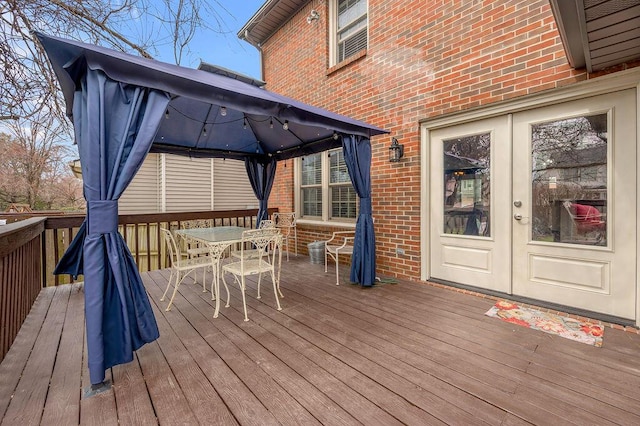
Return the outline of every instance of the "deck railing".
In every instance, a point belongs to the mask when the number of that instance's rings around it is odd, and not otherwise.
[[[74,282],[74,278],[68,275],[54,276],[52,272],[73,239],[84,219],[84,215],[62,215],[60,216],[34,217],[6,225],[0,226],[0,362],[4,358],[42,287]],[[128,246],[141,272],[167,267],[168,262],[160,234],[160,227],[179,227],[181,222],[199,219],[210,219],[214,226],[233,225],[247,227],[255,227],[257,209],[239,210],[123,215],[119,215],[119,230]],[[269,209],[270,215],[278,209]]]
[[[42,259],[41,242],[44,229],[45,218],[33,218],[0,227],[0,361],[3,359],[31,308],[42,287]]]

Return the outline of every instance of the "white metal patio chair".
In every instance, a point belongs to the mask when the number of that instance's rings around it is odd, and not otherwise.
[[[231,251],[231,256],[239,259],[242,255],[246,258],[254,257],[258,255],[258,250],[254,249],[246,248],[242,254],[240,250],[235,250]],[[275,228],[275,223],[271,220],[261,220],[258,230],[259,229]],[[271,249],[267,248],[267,254],[269,255]]]
[[[191,273],[199,269],[203,269],[203,289],[205,285],[205,277],[204,273],[205,269],[211,266],[211,261],[209,257],[183,258],[171,231],[165,228],[161,228],[168,250],[171,266],[171,274],[166,288],[160,301],[164,301],[167,294],[173,282],[174,289],[169,303],[165,311],[169,311],[171,307],[179,286],[186,277]]]
[[[209,249],[207,245],[195,240],[187,238],[182,238],[182,241],[177,241],[180,243],[180,247],[184,247],[183,256],[191,259],[209,255]],[[212,226],[212,221],[205,219],[200,219],[196,220],[184,221],[180,223],[181,229],[207,228]],[[203,292],[206,291],[204,280],[204,276],[207,270],[203,268]]]
[[[283,238],[284,245],[286,246],[287,257],[287,261],[289,261],[289,256],[290,248],[289,243],[290,239],[294,239],[294,245],[295,255],[298,256],[297,243],[297,239],[296,216],[294,212],[288,213],[283,213],[277,212],[272,214],[272,219],[276,227],[281,230]]]
[[[281,310],[279,299],[279,273],[276,275],[276,263],[281,263],[281,245],[282,237],[279,231],[273,228],[265,228],[263,229],[248,230],[243,232],[239,261],[226,264],[222,266],[222,270],[223,282],[226,287],[226,273],[232,274],[236,283],[239,285],[242,295],[243,306],[245,321],[248,321],[245,292],[246,290],[246,276],[258,275],[257,288],[257,298],[260,299],[260,289],[262,274],[267,273],[271,276],[277,308],[277,310]],[[250,256],[244,256],[245,247],[251,247],[252,252]],[[270,247],[275,247],[273,256],[269,257],[266,250]]]
[[[328,258],[330,257],[335,261],[336,267],[336,285],[339,285],[339,259],[340,255],[353,255],[353,247],[355,235],[355,231],[337,231],[332,234],[331,239],[327,240],[325,244],[325,273],[328,273]]]

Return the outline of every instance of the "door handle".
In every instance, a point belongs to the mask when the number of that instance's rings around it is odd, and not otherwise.
[[[514,214],[514,219],[519,221],[522,220],[522,215],[520,214]]]

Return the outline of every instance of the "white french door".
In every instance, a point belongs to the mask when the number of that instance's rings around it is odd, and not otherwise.
[[[635,319],[636,293],[636,119],[635,90],[628,90],[515,114],[513,120],[514,154],[513,159],[513,294],[570,306],[629,319]]]
[[[627,90],[430,131],[430,228],[429,253],[430,277],[629,319],[636,319],[636,119],[635,90]]]
[[[431,135],[430,157],[432,166],[430,170],[431,207],[430,212],[431,235],[430,252],[431,277],[508,293],[510,289],[510,190],[510,165],[511,151],[507,116],[490,119],[434,131]]]

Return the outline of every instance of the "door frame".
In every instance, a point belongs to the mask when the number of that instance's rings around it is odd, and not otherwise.
[[[576,100],[626,89],[636,89],[636,141],[640,144],[640,68],[634,68],[629,70],[621,71],[571,85],[494,104],[484,107],[420,121],[420,157],[421,163],[420,182],[420,236],[421,263],[420,278],[423,282],[429,280],[431,267],[429,259],[430,236],[430,184],[429,180],[431,159],[429,154],[431,141],[430,132],[433,130],[497,116],[510,114],[569,101]],[[636,325],[640,327],[640,289],[639,262],[636,262],[635,272],[636,276]],[[640,177],[640,173],[636,173],[636,193],[637,197],[636,214],[636,225],[640,224]],[[640,235],[636,237],[636,251],[640,254]],[[637,149],[636,160],[640,165],[640,149]]]

